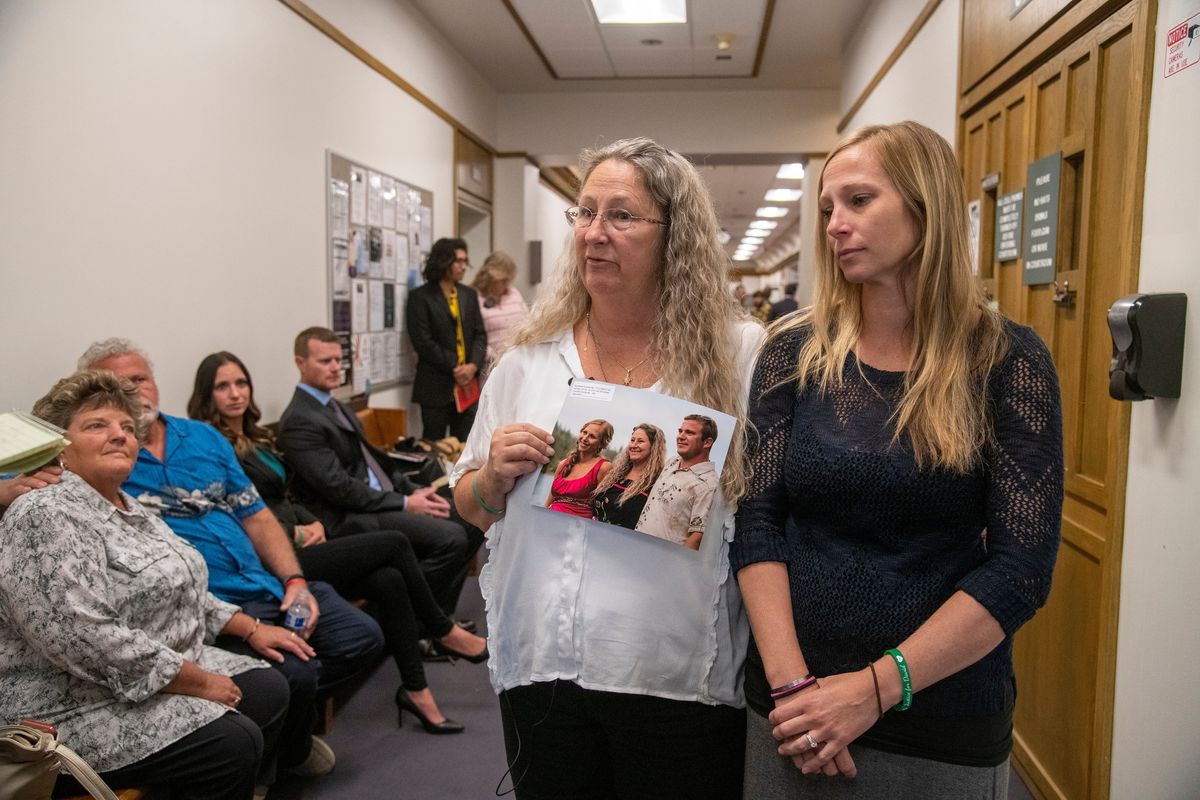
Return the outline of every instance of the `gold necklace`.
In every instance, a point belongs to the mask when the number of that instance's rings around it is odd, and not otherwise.
[[[603,349],[594,335],[590,322],[590,312],[586,313],[586,324],[588,336],[596,347],[597,362],[600,367],[601,373],[605,382],[609,382],[607,377],[602,358]],[[649,360],[650,354],[647,353],[641,361],[631,367],[625,367],[617,362],[618,367],[625,370],[625,375],[622,382],[625,387],[631,385],[633,371],[639,368]]]

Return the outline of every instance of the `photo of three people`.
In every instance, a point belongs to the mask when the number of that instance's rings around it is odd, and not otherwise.
[[[533,494],[534,502],[556,512],[577,516],[633,530],[695,550],[699,550],[733,429],[733,418],[708,408],[649,391],[584,380],[573,382],[553,430],[555,455],[544,469]]]

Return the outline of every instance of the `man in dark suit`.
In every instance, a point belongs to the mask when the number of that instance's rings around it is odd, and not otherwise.
[[[461,521],[447,500],[430,487],[416,488],[391,462],[390,457],[367,442],[356,415],[330,395],[342,383],[341,345],[335,333],[326,328],[314,327],[300,332],[295,342],[295,359],[301,379],[280,421],[277,442],[295,473],[293,488],[298,500],[320,518],[329,536],[338,537],[366,531],[391,530],[401,531],[410,541],[437,600],[447,614],[453,613],[471,559],[483,539],[482,531]]]
[[[477,402],[458,412],[454,396],[455,387],[471,387],[487,361],[487,336],[475,290],[461,283],[469,263],[466,243],[461,239],[442,238],[436,241],[431,248],[423,272],[426,283],[410,292],[406,307],[406,326],[418,358],[412,396],[413,402],[421,406],[423,424],[422,437],[428,440],[442,439],[449,433],[465,443],[475,417]]]
[[[798,287],[798,283],[787,283],[784,288],[784,297],[772,305],[770,315],[768,321],[772,322],[777,319],[798,309],[798,304],[794,297],[796,291]]]

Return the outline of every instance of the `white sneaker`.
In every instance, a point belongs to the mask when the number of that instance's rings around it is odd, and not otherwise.
[[[325,775],[332,771],[337,761],[333,749],[322,739],[314,734],[311,738],[311,747],[310,754],[303,763],[289,769],[292,774],[303,777],[316,777]]]

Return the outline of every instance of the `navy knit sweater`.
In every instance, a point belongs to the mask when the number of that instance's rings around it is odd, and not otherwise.
[[[754,472],[748,494],[741,503],[730,556],[734,572],[751,563],[773,561],[787,563],[796,631],[809,669],[818,676],[860,670],[915,631],[958,589],[968,593],[993,615],[1007,636],[1001,644],[975,664],[917,693],[908,712],[890,711],[857,742],[885,750],[975,766],[1001,764],[1011,747],[1011,714],[1015,695],[1011,659],[1012,635],[1047,599],[1059,540],[1063,477],[1061,414],[1057,376],[1047,349],[1031,329],[1007,322],[1008,352],[987,378],[994,439],[967,474],[917,467],[906,437],[892,445],[892,416],[903,389],[904,373],[879,371],[848,357],[842,384],[824,395],[788,381],[807,333],[798,331],[770,341],[760,357],[751,392],[750,419],[758,433],[749,450]],[[757,648],[751,643],[746,686],[748,704],[762,715],[772,708]]]

